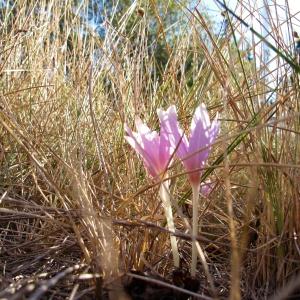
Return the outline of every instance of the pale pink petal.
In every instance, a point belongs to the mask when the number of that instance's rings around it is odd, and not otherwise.
[[[137,133],[131,131],[131,130],[125,123],[125,131],[128,135],[124,137],[128,143],[132,146],[138,154],[139,154],[143,161],[146,169],[147,169],[151,176],[155,177],[157,174],[157,164],[152,161],[152,159],[153,153],[149,152],[143,147],[144,143],[141,143],[141,140],[140,135],[139,137]],[[146,140],[145,138],[144,141]]]
[[[164,134],[161,130],[160,134],[160,138],[159,153],[159,160],[162,165],[164,165],[164,169],[166,167],[167,161],[168,160],[170,159],[170,150],[171,148],[166,134]]]
[[[151,154],[151,158],[157,156],[159,152],[159,144],[160,138],[156,131],[145,134],[140,134],[139,136],[141,145],[145,151],[146,151]]]
[[[142,141],[143,148],[145,152],[147,155],[147,160],[151,166],[151,168],[155,169],[155,173],[156,173],[154,177],[161,173],[162,169],[165,167],[161,165],[161,164],[159,156],[160,144],[160,138],[156,132],[153,132],[148,134],[140,136]]]
[[[170,162],[170,158],[172,153],[170,143],[167,136],[163,130],[160,135],[155,131],[151,131],[147,125],[142,122],[138,117],[135,121],[137,132],[132,132],[130,128],[125,124],[125,131],[127,135],[125,138],[128,142],[135,150],[143,160],[145,167],[151,176],[155,178],[164,172],[167,168]]]
[[[164,166],[164,172],[167,167],[168,164],[171,164],[170,160],[173,154],[175,149],[171,146],[169,139],[169,136],[168,136],[163,128],[161,128],[160,133],[160,137],[159,154],[159,158],[160,164]]]
[[[153,166],[149,161],[147,153],[140,147],[135,138],[130,137],[128,136],[124,136],[125,140],[131,145],[142,159],[145,166],[145,167],[151,175],[155,174],[155,170]]]
[[[212,123],[210,130],[210,144],[213,144],[216,138],[219,133],[220,129],[220,122],[218,120],[218,113]]]
[[[214,183],[209,180],[208,180],[205,182],[201,183],[200,188],[200,194],[201,194],[207,197],[211,192],[215,186],[215,183]]]
[[[174,105],[172,105],[165,111],[161,109],[158,109],[157,112],[160,122],[161,127],[168,136],[169,141],[173,148],[177,148],[177,155],[181,158],[185,157],[187,155],[188,147],[188,141],[184,133],[181,128],[180,128],[177,120],[177,116],[176,109]]]
[[[203,166],[208,156],[209,151],[208,147],[210,143],[210,122],[208,114],[206,109],[204,105],[200,105],[196,110],[192,119],[191,132],[188,151],[191,156],[186,163],[189,168],[199,168]]]
[[[190,135],[192,136],[196,126],[197,125],[199,121],[200,122],[203,124],[203,128],[205,128],[206,129],[210,127],[210,121],[209,117],[205,104],[201,103],[196,109],[193,116],[191,124],[191,133]]]
[[[151,131],[146,124],[145,124],[138,118],[136,118],[135,122],[138,133],[137,134],[139,138],[139,142],[144,150],[147,154],[149,156],[149,160],[156,166],[159,162],[159,157],[158,159],[159,154],[160,138],[157,132],[155,131]]]
[[[143,123],[141,119],[138,117],[135,118],[135,123],[137,130],[139,134],[144,134],[151,133],[152,131],[147,125]]]
[[[133,131],[129,128],[127,124],[124,124],[124,128],[127,135],[125,138],[128,142],[139,154],[143,155],[144,150],[143,149],[140,145],[140,140],[139,142],[137,136],[136,138],[136,133],[132,132]]]
[[[189,142],[188,153],[188,158],[183,160],[183,163],[186,169],[189,173],[189,180],[194,183],[200,182],[201,169],[204,165],[208,157],[210,150],[210,146],[214,141],[219,131],[219,123],[216,118],[211,125],[208,113],[204,104],[202,104],[196,109],[192,120],[191,127],[191,134]],[[198,170],[199,171],[191,172],[194,170]]]

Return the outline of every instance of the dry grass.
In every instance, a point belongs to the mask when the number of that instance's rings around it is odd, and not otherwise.
[[[273,58],[279,72],[274,74],[257,53],[251,62],[246,60],[246,52],[240,50],[245,38],[238,20],[229,14],[227,37],[214,35],[209,22],[199,10],[190,11],[178,5],[184,16],[173,27],[165,28],[163,19],[153,1],[143,5],[143,11],[133,4],[119,19],[113,13],[105,22],[106,38],[102,38],[81,18],[87,10],[87,2],[82,2],[78,10],[74,10],[73,1],[16,1],[1,10],[0,49],[0,124],[0,226],[0,298],[19,299],[83,299],[100,298],[108,287],[112,287],[107,297],[111,299],[125,299],[118,278],[130,270],[148,271],[169,280],[172,272],[172,257],[162,208],[158,198],[158,187],[147,176],[140,161],[124,140],[123,123],[131,123],[138,114],[153,128],[159,127],[155,109],[176,104],[182,124],[188,128],[195,106],[205,101],[212,118],[219,111],[222,125],[221,134],[209,158],[209,166],[203,174],[216,183],[214,190],[200,203],[201,233],[199,239],[216,289],[212,291],[202,266],[198,267],[203,299],[209,299],[215,293],[218,298],[245,299],[264,299],[280,290],[275,299],[284,299],[299,287],[300,245],[298,240],[300,229],[300,147],[299,82],[296,70],[277,55]],[[173,199],[178,202],[185,216],[189,216],[191,192],[181,165],[178,161],[171,169]],[[191,253],[190,239],[182,214],[178,212],[176,219],[183,270],[189,266]],[[275,21],[270,32],[275,46],[293,57],[293,40],[285,41]],[[158,41],[164,46],[168,63],[162,68],[152,50]],[[255,13],[245,0],[239,4],[247,15]],[[158,24],[152,43],[148,37],[150,24]],[[250,50],[259,48],[263,41],[253,39]],[[272,103],[266,103],[271,89],[277,90]],[[291,33],[294,27],[289,16],[286,21]]]

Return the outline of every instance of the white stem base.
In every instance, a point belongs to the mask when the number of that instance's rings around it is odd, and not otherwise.
[[[167,181],[163,181],[165,182],[162,182],[160,187],[159,194],[162,201],[163,206],[165,213],[167,221],[168,230],[175,233],[175,228],[173,216],[172,212],[172,208],[170,199],[169,190],[169,185]],[[173,255],[174,265],[174,266],[178,268],[179,266],[180,261],[178,249],[177,240],[175,236],[171,235],[170,238],[171,246]]]
[[[192,185],[193,200],[192,203],[193,212],[192,229],[192,238],[193,236],[192,245],[192,253],[191,272],[191,276],[195,278],[196,273],[197,261],[197,253],[196,242],[196,238],[198,234],[198,215],[199,199],[200,185],[195,184],[197,185]]]

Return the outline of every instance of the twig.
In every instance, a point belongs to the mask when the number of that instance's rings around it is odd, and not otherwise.
[[[29,300],[38,300],[43,294],[47,292],[48,289],[56,285],[59,280],[60,280],[69,274],[84,267],[84,265],[76,265],[72,267],[69,267],[52,278],[46,281],[43,281],[39,288],[33,293],[34,294],[27,299]]]

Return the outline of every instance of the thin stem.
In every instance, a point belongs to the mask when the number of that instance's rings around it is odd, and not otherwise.
[[[192,202],[193,211],[192,230],[192,253],[191,272],[191,276],[195,278],[196,273],[197,259],[197,255],[196,238],[198,234],[198,212],[199,200],[200,184],[192,184],[193,201]]]
[[[165,182],[162,182],[160,187],[159,194],[162,201],[167,221],[167,226],[170,231],[175,233],[175,228],[170,198],[168,181],[163,181]],[[177,243],[177,240],[175,236],[171,235],[170,238],[171,246],[173,255],[174,265],[175,267],[179,267],[179,255]]]

